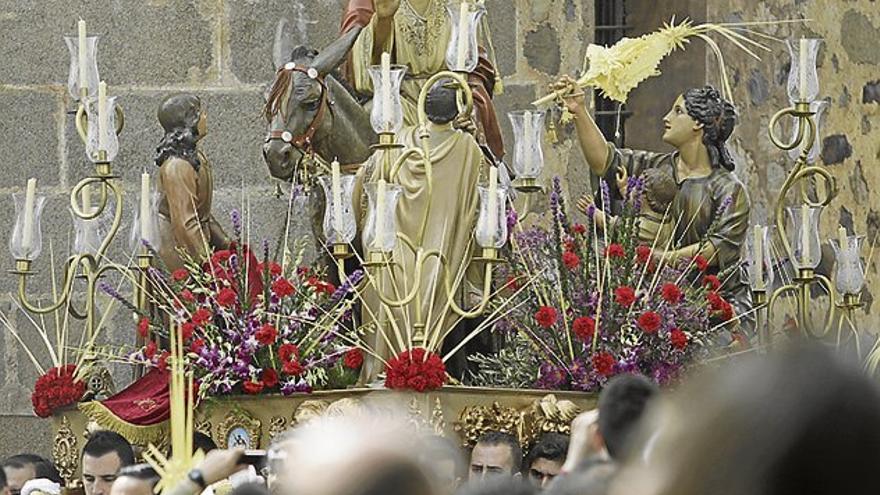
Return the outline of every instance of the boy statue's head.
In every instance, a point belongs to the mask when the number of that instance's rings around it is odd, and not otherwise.
[[[662,215],[666,213],[669,205],[674,199],[678,190],[678,186],[671,175],[657,168],[651,168],[644,171],[640,176],[644,182],[644,204],[652,211]]]

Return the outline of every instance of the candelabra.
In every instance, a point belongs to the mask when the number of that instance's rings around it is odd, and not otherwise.
[[[772,345],[772,338],[767,328],[767,321],[780,297],[793,295],[796,302],[796,319],[798,326],[807,337],[818,338],[826,337],[833,327],[837,311],[842,311],[838,329],[846,322],[854,332],[853,313],[861,304],[860,296],[865,280],[859,250],[862,237],[848,235],[844,227],[840,227],[836,242],[831,242],[836,254],[835,284],[826,276],[814,272],[821,259],[821,243],[819,235],[819,219],[823,208],[833,201],[838,191],[835,179],[824,167],[815,164],[818,134],[817,113],[823,111],[824,103],[815,101],[819,93],[816,57],[821,39],[803,39],[787,42],[792,61],[788,82],[788,95],[792,106],[776,113],[770,121],[769,136],[776,147],[798,157],[781,187],[774,212],[775,233],[784,255],[794,268],[794,277],[771,292],[774,277],[769,228],[755,225],[748,241],[749,279],[756,310],[760,340],[764,347]],[[811,312],[811,292],[814,286],[820,287],[829,295],[831,302],[821,327],[817,327]],[[787,141],[777,135],[777,125],[786,116],[794,120],[793,137]],[[796,186],[800,186],[799,204],[786,208],[786,197]]]
[[[79,21],[79,37],[65,37],[71,56],[68,86],[71,97],[77,102],[76,125],[79,136],[85,145],[87,157],[94,164],[94,172],[81,180],[72,188],[69,198],[76,232],[75,251],[65,262],[60,292],[46,305],[35,304],[29,299],[27,291],[28,279],[35,273],[33,265],[43,249],[40,221],[46,196],[37,194],[36,179],[30,178],[25,196],[14,194],[17,217],[10,242],[10,249],[15,260],[15,268],[11,271],[18,279],[18,298],[23,308],[35,314],[48,314],[66,308],[73,317],[84,321],[87,338],[86,353],[93,344],[99,324],[96,320],[96,297],[101,279],[110,272],[116,272],[130,280],[134,288],[134,297],[139,310],[144,311],[148,308],[147,272],[152,263],[152,255],[145,245],[149,243],[156,245],[156,234],[148,175],[142,205],[134,227],[139,234],[137,262],[135,266],[123,266],[108,260],[107,253],[121,225],[123,201],[121,187],[111,165],[118,152],[118,136],[124,128],[124,112],[115,97],[108,97],[106,83],[99,81],[96,59],[97,36],[86,36],[84,21]],[[74,281],[82,278],[86,285],[84,307],[74,304]],[[112,208],[112,220],[105,233],[103,224]]]

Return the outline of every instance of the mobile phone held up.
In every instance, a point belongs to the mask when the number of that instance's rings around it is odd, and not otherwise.
[[[252,465],[256,470],[258,472],[266,466],[267,454],[265,450],[246,450],[239,459],[238,464],[243,465]]]

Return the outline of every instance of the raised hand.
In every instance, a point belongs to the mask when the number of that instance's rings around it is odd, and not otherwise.
[[[584,91],[580,88],[572,77],[567,75],[563,75],[555,82],[550,84],[551,90],[561,92],[560,98],[568,111],[574,114],[578,113],[586,108],[585,97]]]
[[[394,16],[398,9],[400,4],[400,0],[373,0],[374,9],[376,14],[380,19],[389,18]]]

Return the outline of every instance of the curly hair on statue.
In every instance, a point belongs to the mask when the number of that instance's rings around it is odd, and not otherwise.
[[[163,100],[158,111],[158,117],[165,133],[156,150],[155,164],[160,167],[170,158],[177,157],[189,162],[198,171],[201,164],[196,147],[196,143],[200,137],[198,133],[197,125],[201,114],[201,101],[197,96],[185,93],[172,95]]]
[[[730,171],[734,171],[735,163],[727,148],[726,143],[735,128],[737,121],[736,110],[732,103],[724,99],[713,86],[705,86],[700,88],[693,88],[684,93],[685,106],[688,115],[703,126],[703,144],[707,147],[712,167],[722,167]]]

